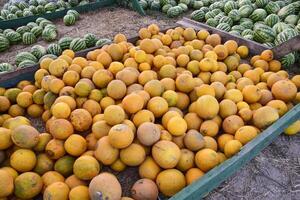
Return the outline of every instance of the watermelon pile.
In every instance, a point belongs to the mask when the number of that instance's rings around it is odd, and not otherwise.
[[[8,50],[10,46],[16,44],[20,44],[22,43],[26,45],[30,45],[36,43],[39,37],[41,37],[45,40],[48,41],[52,41],[56,39],[57,37],[57,30],[55,25],[50,21],[44,18],[39,18],[34,22],[30,22],[25,26],[18,27],[16,30],[10,29],[0,30],[0,52],[2,52]]]
[[[20,18],[30,16],[36,15],[40,15],[53,12],[71,8],[76,6],[88,4],[90,0],[70,0],[66,1],[62,0],[59,0],[55,2],[48,0],[30,0],[27,2],[23,1],[19,2],[15,2],[11,1],[5,4],[0,12],[0,21],[3,20],[8,20]]]
[[[61,55],[64,50],[69,49],[73,50],[75,52],[83,50],[92,47],[97,46],[101,47],[106,44],[110,44],[112,40],[105,38],[99,39],[96,35],[89,33],[82,38],[72,38],[68,36],[62,38],[56,43],[49,44],[46,48],[40,45],[36,45],[32,46],[30,51],[25,52],[21,52],[16,55],[15,62],[16,68],[17,69],[25,68],[37,64],[42,60],[47,57],[54,59]],[[15,68],[13,65],[6,63],[0,63],[0,74],[6,72],[13,71]],[[1,43],[1,37],[0,39],[0,45]]]
[[[294,0],[283,0],[279,1],[263,0],[201,0],[202,3],[200,8],[191,13],[191,19],[201,22],[204,22],[209,25],[228,32],[263,44],[269,47],[273,47],[286,41],[299,34],[300,30],[300,1]],[[299,56],[297,51],[286,56],[282,60],[282,64],[287,67],[295,62]]]

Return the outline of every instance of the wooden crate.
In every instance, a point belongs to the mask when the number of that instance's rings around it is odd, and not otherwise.
[[[292,123],[300,118],[300,104],[298,104],[273,124],[261,133],[253,140],[244,146],[242,148],[240,152],[220,165],[214,168],[204,175],[203,177],[192,184],[186,187],[169,200],[197,200],[203,197],[218,186],[229,177],[256,156],[276,138]],[[34,73],[39,67],[38,65],[30,67],[1,75],[0,76],[0,87],[12,87],[22,80],[33,80]],[[212,30],[208,29],[209,31],[217,33],[221,36],[223,40],[227,40],[231,39],[235,40],[240,44],[244,44],[248,46],[251,54],[255,54],[260,53],[257,49],[263,50],[267,48],[261,45],[257,45],[252,41],[241,38],[238,39],[234,36],[219,30]],[[195,23],[189,24],[187,23],[183,24],[180,20],[177,24],[186,27],[192,27],[198,30],[203,28],[207,29],[207,27],[198,25]],[[76,53],[76,56],[85,56],[90,51],[100,47],[94,47]],[[138,37],[133,37],[127,40],[133,43],[138,40]]]

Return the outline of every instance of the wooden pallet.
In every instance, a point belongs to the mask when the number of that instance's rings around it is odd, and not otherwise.
[[[214,168],[207,173],[200,179],[185,188],[170,199],[171,200],[197,200],[203,197],[218,186],[229,177],[246,164],[257,155],[276,138],[292,123],[300,118],[300,104],[298,104],[273,124],[261,133],[253,140],[244,146],[242,148],[240,152],[220,165]],[[33,80],[34,73],[39,67],[38,65],[34,66],[12,72],[6,74],[0,75],[0,87],[12,87],[22,80]],[[251,53],[252,54],[261,53],[256,50],[259,49],[265,49],[267,48],[260,45],[250,44],[254,42],[249,40],[249,41],[242,38],[238,39],[234,36],[222,31],[217,30],[221,37],[226,40],[233,39],[242,44],[248,45]],[[196,23],[189,24],[179,21],[178,24],[184,27],[192,27],[198,30],[205,27]],[[76,53],[76,56],[85,56],[90,51],[100,47],[94,47]],[[138,37],[131,37],[128,41],[133,43],[138,40]]]

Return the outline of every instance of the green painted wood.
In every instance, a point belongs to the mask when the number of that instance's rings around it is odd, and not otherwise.
[[[116,1],[114,0],[99,0],[95,2],[94,2],[84,5],[74,7],[60,11],[58,11],[50,13],[46,13],[42,15],[37,15],[20,18],[14,19],[12,20],[0,21],[0,25],[1,29],[14,28],[16,28],[20,26],[25,25],[30,22],[35,21],[38,17],[42,17],[50,20],[53,19],[62,18],[67,12],[67,11],[71,9],[76,10],[81,13],[91,11],[96,10],[105,6],[113,5]]]
[[[300,119],[300,104],[295,105],[292,109],[264,131],[261,133],[253,140],[244,146],[243,147],[240,152],[220,165],[206,173],[203,177],[187,187],[182,190],[169,200],[188,200],[199,199],[203,197],[218,186],[229,177],[238,170],[245,165],[252,159],[257,155],[266,147],[286,129],[289,125],[295,121]]]

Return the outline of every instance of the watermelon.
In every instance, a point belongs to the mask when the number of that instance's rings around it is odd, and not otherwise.
[[[206,22],[206,24],[210,26],[215,27],[218,25],[218,21],[217,20],[213,18],[209,18]]]
[[[47,54],[43,56],[39,59],[38,63],[39,62],[40,63],[43,59],[48,58],[54,59],[53,60],[57,58],[57,56],[52,54]]]
[[[37,14],[37,10],[35,6],[30,6],[29,9],[34,15]]]
[[[30,30],[30,28],[26,26],[20,26],[20,27],[16,29],[16,33],[17,32],[22,35],[26,32],[29,32]]]
[[[39,26],[35,26],[37,27],[33,27],[31,30],[32,33],[37,37],[41,36],[41,35],[43,31],[43,29]]]
[[[300,23],[296,25],[295,30],[298,30],[296,31],[300,32]]]
[[[23,34],[22,39],[23,44],[30,45],[34,43],[36,43],[37,39],[35,35],[34,34],[30,32],[27,32]]]
[[[39,59],[47,53],[46,48],[40,45],[34,45],[31,49],[30,53],[36,57],[38,59]]]
[[[250,35],[245,35],[243,36],[244,38],[249,40],[253,40],[253,35],[249,34]]]
[[[69,15],[74,15],[76,20],[78,20],[80,17],[80,15],[78,11],[74,10],[68,10],[67,13]]]
[[[250,29],[244,29],[246,30],[242,31],[241,35],[243,36],[248,35],[254,35],[254,31]]]
[[[232,30],[228,32],[231,33],[229,34],[240,36],[240,32],[239,32],[235,30]]]
[[[30,22],[27,24],[27,28],[28,27],[31,29],[34,27],[38,26],[38,24],[34,22]]]
[[[111,40],[106,38],[101,38],[103,39],[99,39],[96,43],[95,46],[100,47],[104,46],[104,45],[112,43],[112,41]]]
[[[203,2],[204,6],[209,6],[211,4],[210,0],[200,0]]]
[[[205,13],[201,10],[196,10],[192,12],[191,15],[191,19],[195,20],[196,21],[202,22],[203,21],[205,17]]]
[[[42,14],[46,12],[44,6],[40,5],[38,5],[36,9],[38,14]]]
[[[55,40],[57,36],[57,32],[55,30],[49,29],[44,29],[42,33],[42,37],[45,41],[49,42]]]
[[[231,26],[233,25],[233,21],[230,17],[226,16],[223,16],[219,21],[219,23],[225,23]]]
[[[263,9],[258,9],[254,10],[252,14],[248,17],[255,22],[259,21],[263,21],[267,16],[267,12]]]
[[[45,28],[48,24],[52,24],[52,22],[46,19],[43,20],[39,22],[39,26],[42,26],[40,27]]]
[[[22,40],[22,38],[21,34],[15,31],[11,31],[6,34],[6,38],[9,40],[10,44],[16,44]]]
[[[236,9],[231,10],[228,14],[228,18],[229,17],[235,22],[239,21],[241,17],[241,16],[238,10]]]
[[[239,12],[241,17],[245,17],[245,18],[250,16],[254,10],[253,6],[251,5],[245,5],[239,8]]]
[[[203,8],[198,9],[204,12],[205,13],[209,12],[210,11],[209,8],[205,7],[201,7]]]
[[[32,54],[29,52],[21,52],[17,54],[15,60],[16,65],[19,65],[22,61],[26,60],[30,60],[36,63],[38,61],[36,57]]]
[[[62,50],[60,46],[58,44],[54,43],[52,44],[50,44],[47,49],[47,53],[49,54],[53,54],[57,56],[61,55],[62,54]]]
[[[219,23],[216,28],[221,29],[219,30],[223,30],[227,32],[230,31],[231,28],[229,24],[225,23]]]
[[[227,15],[231,10],[235,9],[238,9],[238,4],[236,2],[232,1],[227,1],[224,6],[224,11]]]
[[[68,14],[64,16],[63,21],[66,26],[70,26],[75,24],[76,19],[74,15],[72,14]]]
[[[45,21],[45,18],[39,17],[34,21],[39,25],[40,25],[40,24],[44,19]]]
[[[294,53],[290,53],[284,56],[284,57],[280,59],[282,66],[286,68],[287,67],[289,67],[294,64],[296,60],[295,61],[295,57]]]
[[[29,0],[29,5],[38,6],[38,1],[36,0]]]
[[[186,4],[180,3],[177,5],[181,7],[183,12],[187,11],[188,10],[188,6]]]
[[[193,5],[193,9],[197,10],[198,9],[199,9],[205,5],[201,2],[203,1],[195,1]]]
[[[268,47],[271,48],[275,46],[274,44],[270,42],[265,42],[267,43],[264,43],[262,44]]]
[[[31,11],[27,10],[25,11],[23,11],[23,17],[33,16],[34,15]]]
[[[288,24],[295,25],[297,24],[299,17],[296,15],[289,15],[285,18],[284,22]]]
[[[1,11],[1,15],[5,20],[10,13],[9,10],[3,9]]]
[[[44,6],[48,3],[47,2],[46,0],[37,0],[38,4]]]
[[[285,6],[279,10],[277,14],[281,19],[285,19],[288,15],[291,15],[295,13],[295,8],[292,6],[288,5],[286,6]]]
[[[91,33],[87,33],[89,34],[84,35],[84,38],[86,45],[88,48],[91,47],[95,46],[96,43],[98,39],[97,40],[97,36]]]
[[[23,12],[20,10],[18,10],[15,14],[18,18],[23,17]]]
[[[79,38],[75,38],[70,44],[70,49],[76,52],[82,50],[86,49],[86,43],[84,39]]]
[[[215,14],[211,11],[207,12],[205,15],[205,19],[207,20],[211,18],[213,18],[218,14]]]
[[[256,0],[255,3],[255,5],[259,8],[264,8],[269,2],[269,0]]]
[[[153,10],[157,11],[161,10],[160,1],[159,0],[155,0],[153,1],[152,1],[150,5],[150,9]]]
[[[70,47],[70,43],[72,42],[73,38],[67,36],[62,38],[58,41],[58,43],[60,46],[62,50],[69,49]]]
[[[46,4],[45,7],[45,11],[48,12],[54,12],[56,9],[56,4],[54,2],[50,2]]]
[[[17,15],[10,13],[12,14],[8,14],[7,16],[7,20],[17,19],[18,18]]]
[[[14,68],[11,64],[7,63],[1,63],[0,66],[0,73],[13,71],[14,69]]]
[[[231,27],[232,32],[233,31],[236,31],[240,33],[244,32],[242,31],[246,29],[242,26],[240,25],[235,25]]]
[[[177,6],[173,6],[175,7],[171,7],[167,12],[167,16],[173,18],[179,16],[181,13],[182,12],[181,7]]]
[[[3,32],[4,36],[5,35],[10,32],[13,32],[15,30],[11,29],[5,29]]]
[[[44,31],[46,29],[50,29],[56,31],[57,31],[57,27],[53,24],[48,24],[44,27]]]
[[[289,28],[291,27],[283,22],[279,22],[277,23],[273,26],[273,30],[278,34],[284,30]]]
[[[277,45],[278,45],[298,35],[298,32],[295,30],[291,28],[287,28],[285,29],[280,33],[276,36],[275,43]]]
[[[272,14],[268,15],[264,21],[266,25],[270,26],[271,27],[272,27],[280,21],[280,18],[275,14]]]
[[[251,0],[239,0],[238,3],[239,8],[240,8],[245,5],[252,5],[252,4]]]
[[[23,69],[24,68],[33,66],[37,64],[38,63],[31,60],[24,60],[18,64],[18,69]]]
[[[218,23],[222,17],[225,16],[225,13],[222,12],[220,13],[216,16],[214,18]]]
[[[258,42],[262,43],[267,42],[272,42],[274,41],[276,36],[276,32],[273,29],[266,25],[260,24],[259,27],[254,30],[254,32],[253,39]]]
[[[78,5],[79,4],[79,0],[68,0],[68,3],[72,6],[70,7],[74,7]]]
[[[211,4],[209,8],[211,9],[209,10],[218,9],[223,10],[224,8],[225,3],[223,2],[216,2],[212,4]]]
[[[276,2],[270,1],[265,7],[264,9],[266,10],[268,14],[276,14],[280,9],[280,7]]]
[[[179,0],[179,3],[186,4],[184,5],[189,5],[191,0]]]
[[[16,5],[19,9],[24,10],[24,9],[29,7],[29,6],[26,2],[22,1],[20,3],[19,1]]]
[[[11,13],[15,14],[19,9],[19,8],[13,5],[8,8],[8,9]]]
[[[247,29],[252,29],[253,27],[254,26],[252,21],[246,21],[242,23],[239,24],[242,26]]]
[[[173,6],[171,4],[167,4],[162,7],[162,11],[163,13],[167,13],[167,11]]]

